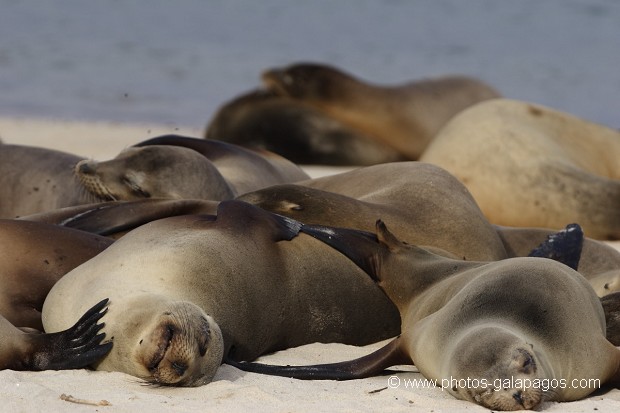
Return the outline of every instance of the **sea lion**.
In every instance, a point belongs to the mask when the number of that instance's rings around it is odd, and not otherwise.
[[[237,195],[261,188],[277,184],[294,182],[311,178],[301,168],[286,158],[266,150],[252,150],[228,143],[214,140],[201,139],[174,135],[165,135],[149,139],[133,146],[138,147],[146,147],[154,145],[161,145],[183,147],[195,150],[210,160],[226,180]]]
[[[210,160],[193,150],[187,148],[171,146],[150,146],[146,147],[130,147],[125,149],[112,160],[101,162],[85,159],[75,164],[75,174],[83,186],[101,201],[120,200],[132,200],[148,198],[197,198],[217,200],[230,199],[235,195],[234,190]]]
[[[0,369],[25,370],[53,370],[82,368],[97,361],[111,350],[112,343],[100,344],[105,335],[99,332],[104,324],[96,324],[105,315],[107,300],[102,300],[86,312],[71,328],[57,333],[45,334],[18,329],[0,315]]]
[[[300,223],[239,201],[225,201],[219,204],[217,216],[187,215],[154,221],[129,232],[100,254],[73,270],[57,283],[48,295],[43,308],[43,323],[47,332],[65,329],[71,319],[99,297],[110,297],[104,332],[115,343],[112,351],[94,367],[100,370],[121,371],[154,383],[183,386],[198,386],[210,381],[225,355],[238,360],[251,360],[264,353],[316,341],[334,341],[363,344],[398,334],[399,318],[396,308],[362,271],[332,248],[304,234],[297,236]]]
[[[44,300],[54,284],[69,271],[98,254],[112,244],[112,240],[77,230],[44,223],[15,220],[0,220],[0,249],[2,253],[0,260],[0,314],[14,325],[42,330],[41,315]]]
[[[398,236],[411,243],[443,249],[461,259],[476,260],[494,260],[506,258],[506,251],[495,229],[486,219],[465,187],[457,180],[444,170],[433,165],[416,162],[400,162],[370,166],[331,176],[298,182],[294,185],[279,185],[243,195],[237,198],[267,210],[290,217],[305,223],[354,228],[364,230],[373,230],[372,223],[381,218],[394,229]]]
[[[309,105],[278,95],[272,91],[259,89],[246,93],[222,105],[208,123],[204,138],[221,140],[252,149],[265,149],[276,153],[298,164],[347,165],[368,165],[407,160],[404,156],[395,149],[374,139]]]
[[[114,159],[103,162],[91,160],[83,160],[75,166],[76,176],[85,187],[101,200],[131,200],[149,198],[199,199],[220,200],[230,199],[240,194],[274,184],[289,182],[310,178],[300,168],[280,156],[265,152],[261,154],[228,143],[170,135],[166,135],[147,140],[125,149]]]
[[[0,143],[0,218],[10,218],[78,204],[97,202],[96,198],[87,191],[82,188],[73,176],[73,166],[83,158],[67,153],[48,149],[28,146],[4,144]]]
[[[329,116],[395,149],[411,160],[417,160],[439,129],[453,116],[470,105],[500,96],[493,88],[473,78],[458,76],[423,80],[395,86],[382,86],[369,84],[336,68],[322,64],[308,63],[299,63],[283,68],[268,69],[261,76],[266,87],[279,95],[301,102],[322,111]]]
[[[480,103],[459,113],[444,127],[419,160],[441,166],[457,177],[470,191],[484,213],[491,222],[499,225],[517,227],[521,226],[559,229],[569,222],[579,222],[588,237],[607,240],[620,239],[620,149],[620,132],[543,106],[509,99],[496,99]]]
[[[378,220],[376,236],[359,231],[306,225],[300,230],[318,238],[342,252],[367,272],[396,304],[401,314],[403,331],[400,336],[373,354],[349,362],[305,367],[261,366],[230,362],[240,368],[273,374],[302,378],[352,379],[377,374],[389,366],[415,363],[420,373],[458,398],[470,401],[495,410],[533,409],[544,401],[569,401],[584,398],[605,383],[617,383],[620,378],[620,350],[606,339],[605,318],[601,302],[585,279],[573,269],[563,263],[545,258],[521,257],[488,263],[453,260],[401,242]]]

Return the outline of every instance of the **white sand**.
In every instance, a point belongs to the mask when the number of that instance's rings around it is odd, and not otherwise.
[[[85,370],[32,372],[0,371],[0,411],[15,412],[54,411],[87,412],[209,412],[250,411],[257,412],[389,412],[398,411],[419,412],[464,411],[470,412],[489,411],[472,403],[457,400],[439,388],[405,388],[405,380],[423,380],[418,372],[399,373],[399,379],[389,380],[389,376],[344,382],[324,381],[307,382],[245,373],[229,366],[222,366],[213,383],[199,388],[161,388],[146,386],[133,377],[119,373],[95,372]],[[172,133],[200,136],[202,131],[175,126],[131,125],[104,123],[82,123],[62,121],[0,118],[0,136],[4,142],[40,146],[62,150],[101,160],[115,156],[124,147],[159,134]],[[366,354],[384,343],[361,348],[337,344],[313,344],[263,357],[261,361],[279,364],[307,364],[347,360]],[[615,389],[578,402],[566,403],[544,403],[542,410],[553,412],[620,412],[620,391]],[[334,171],[326,168],[311,168],[312,176]],[[389,385],[399,382],[400,386],[394,388]],[[620,250],[620,242],[613,245]]]

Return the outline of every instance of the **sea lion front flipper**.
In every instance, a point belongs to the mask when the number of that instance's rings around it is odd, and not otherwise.
[[[304,380],[348,380],[364,378],[381,374],[386,368],[396,365],[412,364],[411,358],[403,351],[401,339],[399,336],[383,347],[370,354],[357,359],[343,362],[305,366],[280,366],[249,362],[238,362],[226,358],[225,363],[244,371],[262,374],[286,377]]]
[[[133,201],[101,203],[88,210],[67,218],[58,224],[61,225],[104,236],[111,236],[129,231],[152,221],[173,216],[195,214],[215,214],[218,205],[218,201],[175,199],[149,199]]]
[[[576,270],[580,260],[584,239],[584,235],[581,227],[577,224],[568,224],[565,229],[555,234],[549,235],[546,240],[533,250],[532,250],[528,256],[535,257],[549,258],[560,262]]]
[[[260,208],[243,201],[233,200],[221,201],[217,209],[217,216],[216,220],[220,225],[233,228],[238,228],[246,232],[251,231],[255,228],[259,228],[263,232],[274,242],[285,240],[290,241],[298,235],[303,224],[291,218],[269,212]]]
[[[61,332],[46,334],[28,334],[27,336],[33,348],[31,356],[24,364],[24,369],[33,370],[54,370],[83,368],[99,360],[111,350],[112,342],[101,344],[106,334],[98,332],[104,327],[103,323],[98,324],[99,320],[106,314],[108,299],[104,299],[87,311],[74,326]]]

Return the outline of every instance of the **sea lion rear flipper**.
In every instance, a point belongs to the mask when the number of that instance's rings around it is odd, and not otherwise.
[[[222,225],[234,228],[241,228],[245,231],[251,231],[254,225],[258,225],[267,235],[274,242],[285,240],[289,241],[294,238],[299,234],[302,224],[294,219],[273,213],[267,211],[243,201],[230,200],[220,202],[217,211],[217,222]]]
[[[98,332],[104,327],[103,323],[98,324],[99,320],[107,313],[108,298],[99,302],[85,313],[74,326],[64,331],[48,334],[32,334],[26,335],[32,343],[34,351],[24,367],[31,370],[54,370],[83,368],[98,361],[112,349],[112,342],[101,344],[106,334]]]
[[[546,240],[536,248],[530,252],[529,257],[536,257],[549,258],[560,262],[576,270],[580,260],[584,237],[581,227],[577,224],[568,224],[565,229],[555,234],[548,236]]]
[[[360,358],[344,362],[305,366],[279,366],[248,362],[238,362],[226,359],[225,363],[245,371],[262,374],[279,376],[305,380],[347,380],[358,379],[378,375],[390,366],[408,364],[412,364],[411,358],[402,350],[401,340],[399,336],[380,349],[370,354]]]

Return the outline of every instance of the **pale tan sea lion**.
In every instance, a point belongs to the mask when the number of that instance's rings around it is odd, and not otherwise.
[[[378,220],[376,237],[358,231],[316,226],[301,229],[341,251],[364,269],[397,305],[402,317],[402,334],[376,353],[349,362],[305,367],[277,367],[231,362],[243,369],[291,377],[325,379],[352,379],[377,374],[388,366],[414,363],[421,374],[458,398],[470,401],[494,410],[516,410],[537,408],[543,401],[570,401],[584,398],[604,384],[618,384],[620,379],[620,350],[606,339],[605,315],[600,301],[585,278],[565,264],[546,258],[513,258],[490,263],[453,260],[401,242]]]
[[[208,139],[215,139],[254,149],[264,149],[277,153],[298,164],[347,165],[367,165],[406,160],[404,156],[394,148],[365,135],[362,131],[349,127],[336,119],[311,106],[295,100],[280,96],[272,91],[262,90],[255,90],[237,97],[221,106],[207,125],[205,136]]]
[[[57,331],[65,328],[73,317],[101,296],[111,298],[104,331],[114,344],[112,351],[95,367],[101,370],[122,371],[150,382],[173,385],[197,386],[209,382],[225,356],[240,360],[251,360],[264,353],[316,341],[330,342],[369,343],[398,333],[399,319],[397,311],[387,298],[360,269],[332,248],[304,234],[298,236],[299,223],[238,201],[220,202],[217,217],[190,215],[158,220],[137,228],[118,240],[108,249],[63,277],[48,294],[43,311],[43,321],[46,331]]]
[[[517,227],[522,226],[558,229],[570,222],[579,222],[588,237],[599,239],[620,239],[620,132],[543,106],[507,99],[498,99],[480,103],[456,115],[441,131],[420,160],[441,166],[457,177],[470,191],[484,213],[493,224]]]
[[[417,160],[439,129],[453,116],[470,105],[499,96],[497,92],[487,85],[473,78],[458,76],[423,80],[395,86],[382,86],[370,84],[338,69],[323,64],[299,63],[287,67],[267,70],[262,75],[263,82],[269,90],[318,109],[337,120],[397,150],[411,160]]]

